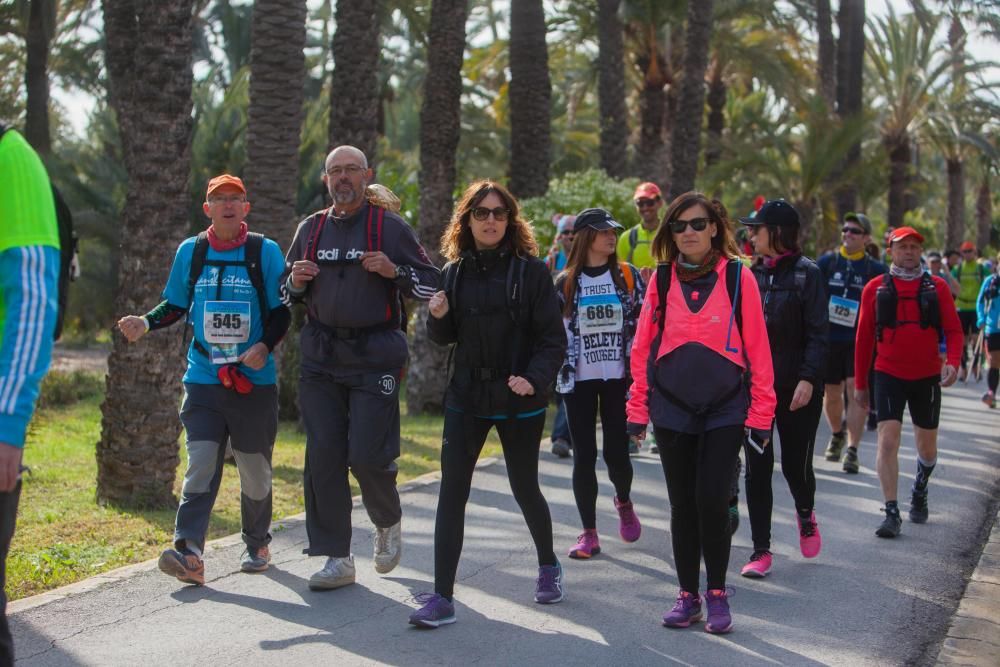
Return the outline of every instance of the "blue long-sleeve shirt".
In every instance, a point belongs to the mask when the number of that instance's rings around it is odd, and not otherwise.
[[[987,296],[992,290],[993,283],[1000,279],[996,274],[986,278],[983,282],[976,302],[977,316],[977,326],[981,328],[985,326],[985,334],[990,335],[1000,333],[1000,296],[992,298],[987,298]]]

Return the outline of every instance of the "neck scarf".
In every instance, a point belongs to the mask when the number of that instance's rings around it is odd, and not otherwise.
[[[677,278],[683,282],[694,280],[707,274],[716,268],[721,255],[718,249],[712,248],[703,260],[701,264],[697,265],[688,264],[679,258],[676,264]]]
[[[788,251],[786,252],[772,257],[766,256],[763,257],[763,263],[766,269],[773,270],[784,258],[796,256],[800,253],[792,251]]]
[[[906,269],[893,263],[890,266],[890,273],[892,277],[906,281],[919,280],[924,270],[919,266],[912,269]]]
[[[239,230],[236,235],[232,240],[222,240],[217,235],[214,226],[210,226],[207,231],[207,238],[213,250],[218,251],[225,251],[234,249],[244,245],[247,239],[248,231],[248,224],[244,221],[240,223]]]
[[[862,249],[855,253],[849,254],[846,250],[844,246],[840,246],[840,254],[847,259],[851,261],[855,261],[859,260],[863,258],[866,250]]]

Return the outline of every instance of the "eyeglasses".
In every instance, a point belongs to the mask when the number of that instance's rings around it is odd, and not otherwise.
[[[220,203],[232,203],[237,204],[245,202],[245,197],[242,195],[229,195],[227,196],[217,196],[209,197],[207,201],[209,204]]]
[[[972,249],[966,249],[961,251],[963,255],[964,254],[974,254],[976,250]]]
[[[472,217],[478,221],[486,221],[491,213],[496,221],[503,222],[507,220],[510,212],[509,208],[499,207],[491,208],[481,207],[476,207],[471,210]]]
[[[844,226],[841,231],[845,234],[860,235],[864,235],[864,229],[848,226]]]
[[[357,165],[348,165],[342,167],[338,166],[332,167],[326,170],[326,173],[330,176],[339,177],[345,174],[351,177],[354,177],[366,170],[362,167]]]
[[[676,220],[668,223],[670,230],[673,234],[680,234],[684,232],[689,225],[694,231],[699,232],[704,231],[709,223],[711,222],[709,218],[702,217],[689,220]]]
[[[635,200],[635,204],[637,208],[645,208],[655,206],[660,199],[659,197],[650,199],[648,198],[642,198]]]

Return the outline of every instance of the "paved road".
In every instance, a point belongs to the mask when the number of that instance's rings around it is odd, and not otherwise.
[[[207,553],[208,584],[203,588],[182,587],[147,564],[11,606],[12,622],[20,662],[25,665],[128,664],[214,665],[283,664],[448,664],[881,665],[932,664],[978,554],[1000,489],[1000,411],[987,411],[977,400],[981,386],[946,391],[939,464],[930,489],[931,522],[919,527],[904,521],[903,536],[893,541],[874,538],[881,502],[875,475],[873,434],[865,434],[861,475],[849,476],[817,457],[817,509],[825,544],[820,558],[808,562],[799,555],[791,501],[779,471],[775,476],[774,573],[763,581],[743,580],[736,574],[751,550],[745,507],[730,566],[735,629],[729,636],[712,636],[698,629],[662,629],[658,618],[672,603],[677,588],[669,546],[667,497],[658,461],[646,453],[635,458],[636,480],[633,497],[644,526],[643,539],[629,546],[618,540],[611,488],[603,474],[598,520],[605,553],[586,563],[564,558],[567,598],[562,604],[546,607],[532,603],[535,560],[526,529],[510,495],[503,466],[497,462],[477,470],[456,594],[458,624],[425,632],[406,625],[412,594],[432,588],[432,529],[438,486],[433,480],[403,494],[405,550],[402,565],[385,578],[371,569],[371,526],[358,510],[354,544],[360,583],[334,592],[310,593],[305,580],[321,563],[300,554],[306,537],[301,519],[290,520],[275,534],[273,567],[263,575],[238,574],[239,542],[228,537]],[[557,552],[564,553],[578,533],[578,520],[569,485],[570,464],[543,453],[541,476],[554,516]],[[911,431],[906,428],[902,459],[907,478],[915,465]]]

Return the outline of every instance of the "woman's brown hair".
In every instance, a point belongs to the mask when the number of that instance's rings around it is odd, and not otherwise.
[[[442,255],[452,261],[457,260],[464,251],[476,248],[469,224],[472,209],[477,207],[492,192],[501,198],[505,207],[509,210],[505,235],[500,244],[509,246],[514,253],[521,256],[538,255],[538,248],[531,223],[521,217],[519,205],[516,199],[503,185],[491,180],[483,179],[474,182],[468,186],[456,205],[449,225],[442,235],[441,246]]]
[[[652,253],[657,262],[673,263],[680,254],[668,223],[678,220],[682,213],[693,206],[700,204],[706,211],[710,222],[715,224],[718,233],[711,239],[712,247],[719,250],[722,256],[730,259],[738,258],[740,254],[726,209],[720,201],[709,198],[701,192],[689,191],[675,198],[668,207],[664,218],[657,230],[652,242]]]
[[[563,284],[564,307],[563,311],[564,317],[571,317],[574,306],[578,278],[586,263],[589,249],[600,232],[590,227],[586,227],[575,233],[566,264],[562,273],[565,277]],[[616,252],[612,252],[608,259],[613,282],[618,290],[626,290],[625,279],[619,267]]]

